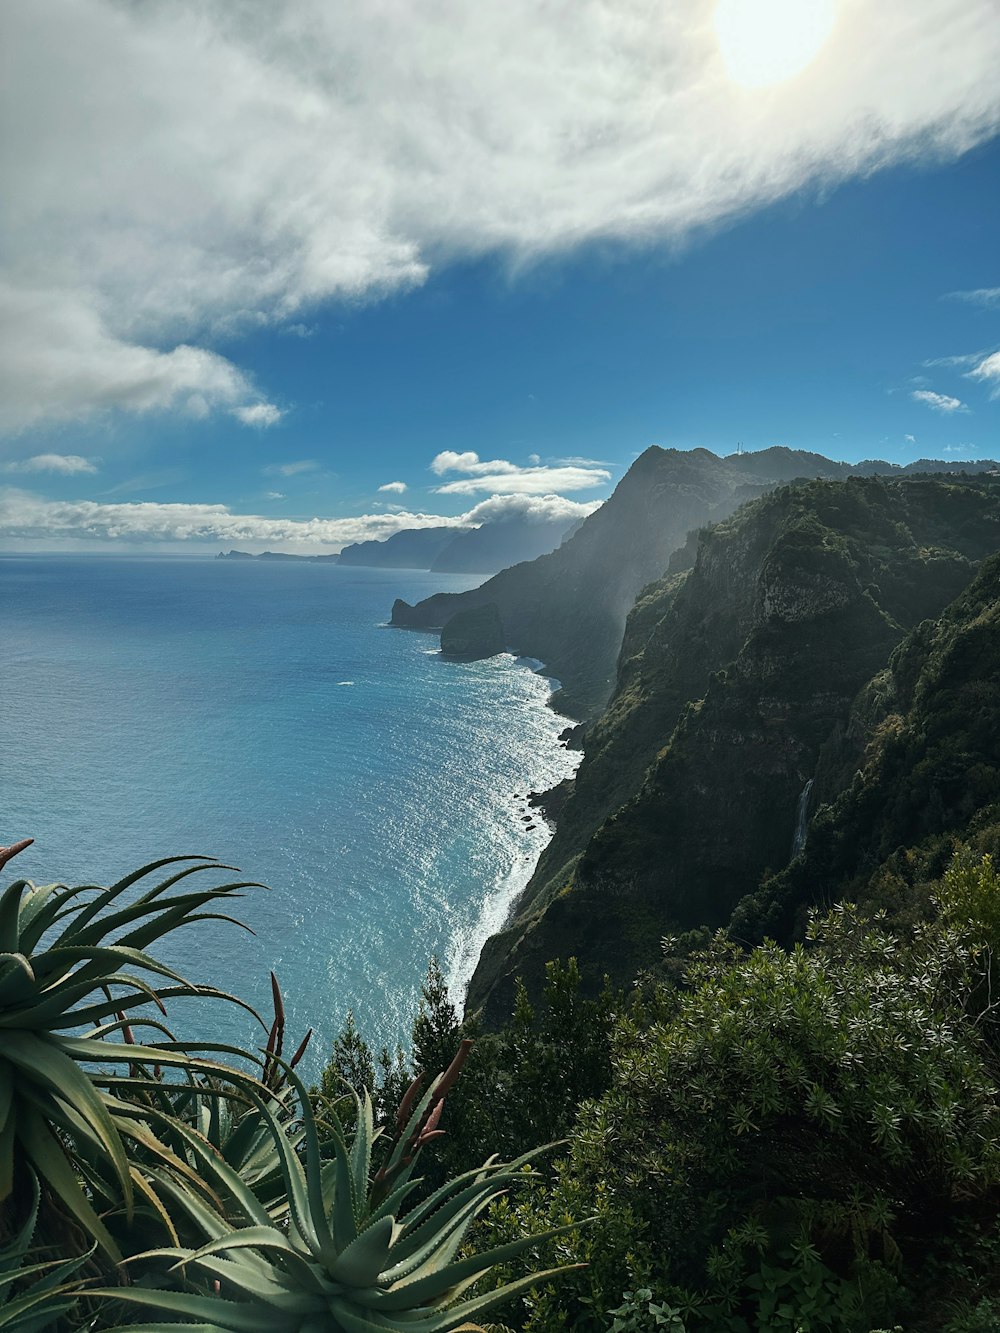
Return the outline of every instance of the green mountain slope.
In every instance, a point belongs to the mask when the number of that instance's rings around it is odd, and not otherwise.
[[[790,859],[801,793],[822,759],[830,766],[856,696],[912,628],[941,612],[971,581],[977,563],[1000,547],[1000,480],[985,478],[864,478],[781,487],[705,533],[675,557],[676,570],[643,591],[629,619],[620,658],[617,687],[606,714],[587,733],[585,757],[573,787],[560,793],[559,826],[508,929],[488,943],[470,988],[469,1004],[499,1015],[509,1004],[516,973],[537,987],[547,958],[575,954],[595,980],[605,969],[622,982],[658,960],[660,938],[665,932],[726,924],[735,905]]]
[[[741,937],[758,938],[766,934],[787,938],[797,930],[807,905],[852,896],[881,906],[900,907],[918,880],[939,874],[951,853],[955,837],[970,841],[978,851],[996,854],[1000,846],[1000,555],[985,562],[971,586],[937,620],[920,623],[893,653],[887,666],[859,693],[843,731],[834,735],[821,755],[816,780],[815,813],[807,829],[804,850],[785,870],[770,878],[736,907],[732,926]]]

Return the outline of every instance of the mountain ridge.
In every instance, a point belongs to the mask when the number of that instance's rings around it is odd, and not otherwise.
[[[680,450],[651,446],[635,460],[608,500],[553,553],[501,571],[478,587],[463,593],[437,594],[413,606],[398,598],[392,608],[391,625],[404,628],[441,629],[454,614],[493,602],[497,605],[508,649],[537,659],[562,683],[552,705],[573,717],[592,720],[599,716],[614,688],[617,659],[628,614],[643,588],[660,578],[691,531],[726,517],[748,500],[799,477],[818,476],[831,479],[878,474],[912,476],[920,465],[898,465],[872,460],[855,465],[832,461],[818,454],[778,446],[756,453],[737,453],[723,458],[706,449]],[[936,471],[989,471],[997,465],[988,460],[933,464]]]

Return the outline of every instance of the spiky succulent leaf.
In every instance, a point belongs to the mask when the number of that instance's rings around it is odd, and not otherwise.
[[[236,1230],[230,1229],[202,1202],[190,1214],[201,1214],[207,1242],[198,1248],[155,1251],[146,1260],[171,1258],[190,1283],[201,1273],[203,1291],[172,1291],[161,1305],[158,1292],[136,1287],[118,1293],[119,1299],[165,1315],[214,1323],[216,1329],[245,1333],[252,1327],[270,1333],[307,1333],[313,1328],[338,1333],[449,1333],[553,1273],[534,1274],[496,1290],[469,1296],[466,1291],[494,1267],[576,1227],[526,1237],[483,1254],[457,1257],[473,1220],[502,1191],[531,1177],[527,1168],[534,1153],[507,1165],[493,1161],[444,1185],[405,1218],[399,1219],[358,1175],[358,1164],[367,1157],[372,1129],[363,1103],[359,1102],[354,1144],[349,1151],[335,1116],[329,1130],[333,1160],[323,1162],[316,1120],[303,1086],[289,1070],[287,1083],[296,1092],[302,1132],[300,1150],[296,1152],[277,1106],[258,1090],[247,1089],[274,1143],[290,1204],[290,1226],[284,1231],[262,1217],[259,1204],[246,1208],[248,1192],[218,1153],[205,1140],[200,1165],[220,1196],[228,1195],[229,1216],[242,1200],[245,1211]],[[422,1100],[424,1116],[433,1099],[434,1084]],[[176,1196],[186,1187],[177,1179],[170,1186]],[[219,1283],[222,1290],[213,1296],[210,1284]]]
[[[125,1110],[121,1098],[144,1088],[159,1066],[192,1078],[215,1076],[232,1085],[245,1077],[204,1054],[244,1055],[233,1047],[197,1047],[172,1040],[164,1027],[155,1046],[136,1041],[123,1016],[145,1005],[165,1013],[165,1001],[176,997],[223,993],[198,987],[148,953],[148,948],[179,927],[215,914],[205,909],[238,896],[248,881],[180,891],[177,886],[199,872],[227,869],[206,858],[172,857],[145,866],[110,887],[52,885],[37,888],[22,879],[0,894],[0,1204],[14,1189],[16,1163],[23,1159],[40,1175],[83,1230],[113,1259],[121,1256],[80,1177],[96,1179],[100,1156],[126,1213],[131,1214],[137,1188],[150,1201],[129,1161],[125,1142],[142,1116],[141,1098]],[[139,894],[134,893],[144,878],[168,866],[172,873]],[[95,1072],[94,1066],[125,1068],[112,1077]],[[132,1041],[108,1040],[119,1032],[131,1035]],[[84,1036],[74,1034],[99,1024]]]
[[[40,1193],[37,1179],[32,1172],[30,1179],[32,1190],[32,1201],[25,1221],[13,1239],[0,1249],[0,1329],[5,1333],[41,1333],[73,1308],[80,1289],[80,1282],[71,1280],[94,1251],[69,1259],[27,1263],[38,1217]]]

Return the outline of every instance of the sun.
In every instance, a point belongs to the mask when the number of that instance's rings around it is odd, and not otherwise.
[[[836,16],[836,0],[719,0],[715,12],[714,23],[721,53],[732,79],[746,88],[764,88],[787,80],[805,68],[820,51],[831,33]]]

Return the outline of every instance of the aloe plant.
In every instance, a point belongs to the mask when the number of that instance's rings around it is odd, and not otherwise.
[[[120,1259],[119,1249],[93,1203],[94,1189],[101,1178],[112,1177],[129,1216],[139,1192],[161,1216],[164,1211],[146,1176],[129,1163],[127,1140],[170,1166],[176,1158],[155,1134],[149,1114],[131,1092],[148,1086],[156,1067],[179,1070],[193,1078],[212,1075],[234,1082],[241,1076],[195,1051],[228,1052],[227,1046],[202,1046],[176,1041],[161,1020],[133,1012],[144,1009],[166,1014],[165,1003],[172,998],[208,995],[243,1003],[212,988],[196,986],[146,952],[178,927],[204,919],[233,919],[209,908],[238,896],[249,881],[192,889],[186,881],[200,872],[232,869],[205,857],[170,857],[148,864],[108,888],[56,884],[40,887],[19,879],[0,896],[0,1205],[14,1193],[18,1162],[29,1164],[82,1230],[112,1259]],[[131,1024],[156,1033],[156,1045],[136,1041]],[[27,840],[0,851],[0,866],[29,844]],[[169,866],[168,876],[143,890],[141,881]],[[94,1066],[125,1067],[125,1072],[102,1078]]]
[[[492,1291],[467,1296],[468,1289],[493,1267],[567,1230],[560,1228],[479,1254],[461,1255],[470,1226],[494,1198],[532,1173],[530,1162],[543,1148],[508,1164],[489,1162],[446,1183],[401,1216],[401,1210],[419,1183],[413,1173],[422,1147],[436,1135],[445,1096],[468,1053],[465,1042],[454,1063],[421,1097],[418,1084],[411,1088],[398,1115],[398,1136],[383,1166],[372,1175],[372,1149],[377,1138],[370,1096],[357,1101],[357,1121],[352,1141],[334,1112],[319,1125],[300,1081],[288,1070],[286,1078],[297,1094],[302,1136],[299,1152],[272,1104],[252,1092],[279,1156],[288,1207],[287,1224],[278,1226],[255,1194],[209,1145],[189,1130],[191,1148],[217,1192],[235,1202],[243,1216],[236,1230],[179,1181],[164,1181],[175,1209],[184,1209],[201,1227],[207,1241],[198,1248],[165,1248],[138,1257],[149,1264],[167,1259],[189,1284],[200,1282],[201,1290],[155,1289],[145,1286],[94,1293],[144,1307],[159,1317],[157,1323],[122,1325],[116,1333],[161,1329],[163,1319],[194,1321],[204,1329],[251,1333],[373,1333],[378,1330],[418,1333],[448,1333],[552,1274],[536,1273]],[[325,1158],[320,1139],[327,1132],[331,1156]]]
[[[0,1333],[42,1333],[71,1311],[76,1303],[81,1286],[75,1275],[89,1258],[89,1253],[69,1259],[29,1263],[31,1245],[37,1223],[40,1197],[37,1179],[32,1172],[30,1178],[32,1189],[32,1200],[26,1220],[11,1241],[0,1248]]]

